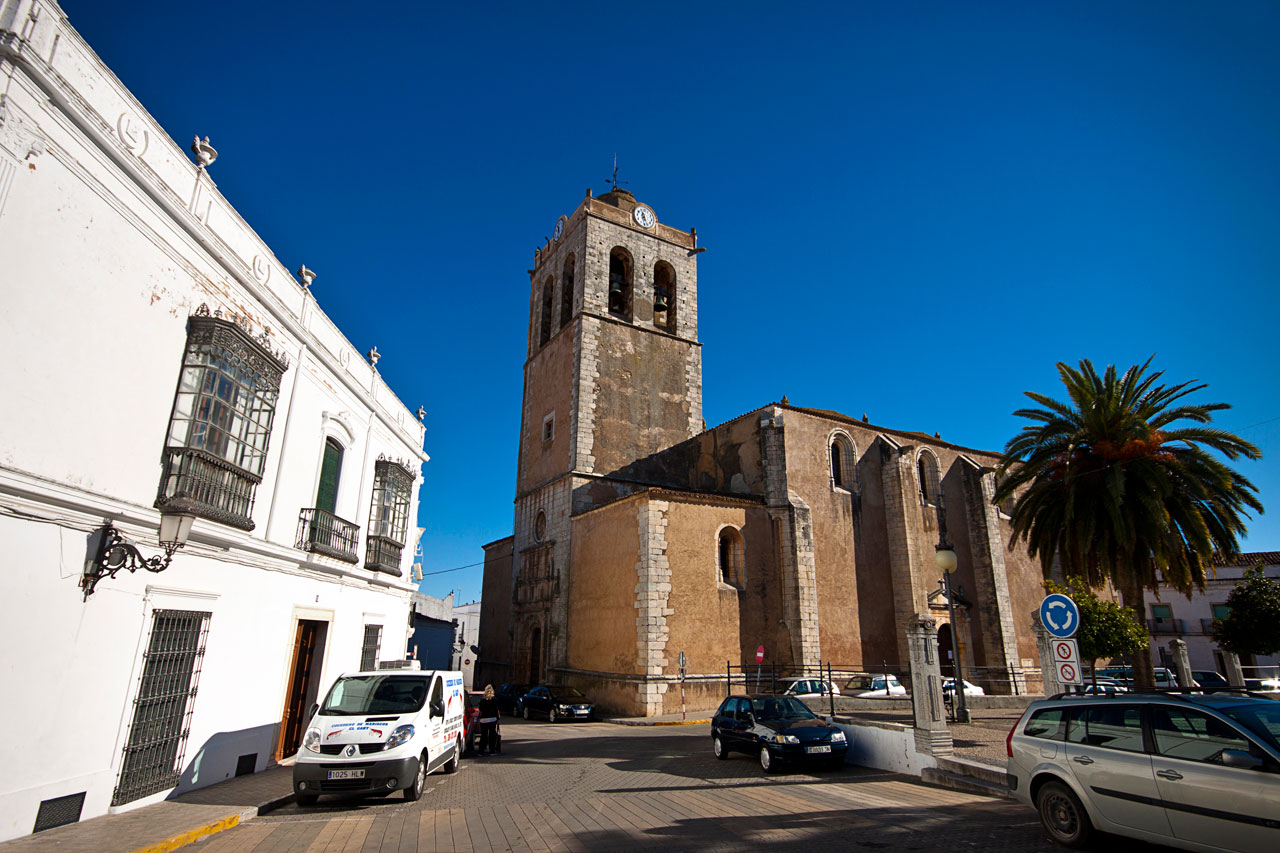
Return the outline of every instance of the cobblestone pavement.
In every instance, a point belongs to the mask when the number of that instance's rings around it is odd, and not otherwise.
[[[606,725],[529,723],[505,720],[502,756],[467,758],[456,775],[431,775],[422,801],[406,804],[398,794],[382,799],[323,799],[315,807],[288,806],[199,843],[202,853],[305,853],[443,851],[598,851],[658,849],[676,851],[896,849],[906,851],[1005,850],[1054,852],[1031,810],[1016,804],[924,785],[910,777],[853,767],[765,776],[754,758],[739,754],[720,762],[711,755],[707,727],[633,728]],[[1125,853],[1158,849],[1124,842]]]

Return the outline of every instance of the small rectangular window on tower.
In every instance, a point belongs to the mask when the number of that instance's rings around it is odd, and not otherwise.
[[[554,440],[555,429],[555,415],[554,412],[544,417],[542,428],[542,442],[545,449]]]

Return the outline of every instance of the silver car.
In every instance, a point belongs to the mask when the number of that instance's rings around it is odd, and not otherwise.
[[[1280,702],[1230,692],[1201,695],[1162,693],[1125,693],[1093,696],[1066,695],[1032,703],[1007,736],[1008,785],[1018,799],[1036,809],[1047,832],[1056,841],[1070,847],[1086,847],[1094,830],[1132,837],[1189,850],[1270,853],[1280,850]]]

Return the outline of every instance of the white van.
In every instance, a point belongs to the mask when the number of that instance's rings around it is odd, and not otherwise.
[[[341,675],[313,714],[294,763],[293,784],[299,805],[313,805],[320,794],[360,794],[404,790],[405,800],[416,801],[423,793],[427,774],[442,767],[447,774],[456,771],[463,748],[464,693],[462,672],[455,671],[384,670]]]

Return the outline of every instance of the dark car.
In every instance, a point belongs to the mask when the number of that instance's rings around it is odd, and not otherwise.
[[[502,714],[513,716],[519,716],[522,709],[521,701],[530,688],[531,685],[515,683],[503,683],[496,689],[495,694],[499,709]]]
[[[570,719],[583,720],[591,719],[593,710],[589,699],[575,688],[567,686],[554,686],[545,685],[532,688],[522,701],[522,713],[526,720],[534,716],[544,717],[553,722]]]
[[[464,734],[465,753],[469,754],[473,753],[479,741],[480,730],[479,719],[479,705],[484,696],[482,691],[467,691],[465,695]]]
[[[764,772],[775,772],[784,764],[816,763],[834,767],[843,764],[849,746],[842,730],[818,717],[801,701],[788,696],[750,695],[727,697],[716,712],[712,721],[713,751],[717,758],[727,759],[732,750],[757,756]]]

